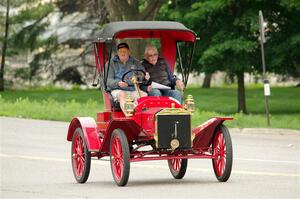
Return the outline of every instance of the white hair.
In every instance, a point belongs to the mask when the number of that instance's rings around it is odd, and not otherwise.
[[[158,51],[156,47],[154,46],[149,45],[147,46],[146,46],[145,50],[145,54],[144,52],[145,56],[147,56],[148,52],[152,50],[158,53]]]

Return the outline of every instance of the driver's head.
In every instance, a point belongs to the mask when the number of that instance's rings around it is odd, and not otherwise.
[[[118,43],[117,49],[117,53],[119,57],[120,61],[124,63],[128,61],[130,53],[129,46],[127,43],[120,43],[119,45]]]
[[[157,63],[158,57],[158,51],[156,47],[152,46],[147,46],[145,49],[145,59],[150,63],[153,65],[155,65]]]

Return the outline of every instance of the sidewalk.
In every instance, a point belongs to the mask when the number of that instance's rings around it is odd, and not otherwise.
[[[269,128],[230,128],[230,133],[235,133],[252,134],[270,134],[289,135],[293,135],[297,134],[300,135],[300,131],[299,130],[287,129]]]

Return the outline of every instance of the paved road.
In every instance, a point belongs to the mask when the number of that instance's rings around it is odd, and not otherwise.
[[[132,163],[129,184],[125,187],[117,187],[113,181],[111,174],[109,162],[105,160],[93,160],[89,181],[85,184],[77,184],[73,177],[70,159],[70,143],[66,141],[66,135],[68,123],[0,117],[0,148],[0,158],[1,164],[0,183],[1,187],[0,198],[140,198],[250,198],[296,198],[300,196],[300,133],[275,134],[239,133],[232,133],[234,155],[233,172],[228,182],[219,184],[214,175],[210,160],[190,160],[186,176],[181,180],[176,180],[172,178],[165,161],[157,161]]]

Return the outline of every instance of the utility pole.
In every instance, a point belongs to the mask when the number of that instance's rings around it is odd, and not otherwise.
[[[264,21],[262,12],[260,9],[259,14],[260,36],[261,52],[262,58],[263,72],[264,88],[265,104],[265,108],[267,120],[267,125],[270,126],[269,108],[269,105],[268,98],[270,95],[270,86],[269,81],[266,77],[266,69],[265,62],[264,47],[264,43],[266,43],[265,33],[264,26]]]
[[[11,1],[7,0],[6,11],[5,29],[5,34],[3,43],[2,52],[0,74],[0,91],[4,91],[4,75],[5,59],[7,46],[8,40],[8,36],[9,20],[9,14],[10,6],[10,2]]]

